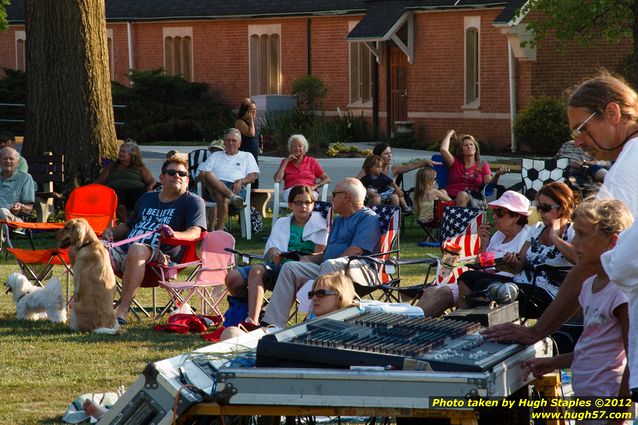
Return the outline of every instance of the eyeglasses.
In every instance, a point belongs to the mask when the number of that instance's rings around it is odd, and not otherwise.
[[[169,169],[165,171],[165,175],[166,174],[172,177],[176,175],[178,175],[181,177],[187,177],[189,172],[185,171],[170,169]]]
[[[345,191],[332,191],[332,196],[333,198],[337,196],[336,195],[340,194],[341,193],[348,193]]]
[[[538,210],[542,212],[547,213],[554,209],[560,208],[560,206],[555,204],[552,205],[548,204],[539,204],[537,207]]]
[[[322,298],[326,296],[333,295],[338,295],[337,291],[324,289],[319,289],[317,290],[308,292],[308,299],[312,299],[315,296],[319,298]]]
[[[588,123],[597,113],[598,112],[594,112],[576,128],[570,133],[571,140],[572,139],[576,139],[580,137],[585,130]]]
[[[510,211],[504,208],[496,208],[498,209],[494,209],[494,215],[499,218],[503,218],[506,215],[510,213]]]
[[[309,206],[313,204],[315,202],[313,201],[294,201],[292,202],[295,206],[299,207],[304,206]]]

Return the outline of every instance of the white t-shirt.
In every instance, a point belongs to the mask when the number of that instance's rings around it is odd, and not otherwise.
[[[240,151],[234,155],[228,155],[223,151],[213,153],[205,162],[198,167],[197,174],[204,171],[213,173],[218,179],[228,182],[233,182],[239,179],[244,179],[249,173],[260,173],[259,168],[252,154],[248,152]]]
[[[610,282],[600,291],[594,294],[592,290],[594,275],[584,282],[579,297],[579,302],[583,310],[584,320],[584,329],[575,347],[572,365],[574,395],[581,397],[593,396],[604,397],[616,397],[618,393],[626,363],[626,355],[622,335],[622,329],[617,317],[612,312],[619,306],[627,303],[627,297],[617,286]]]
[[[493,234],[486,249],[486,252],[492,252],[495,254],[495,258],[501,258],[507,253],[518,253],[528,238],[530,227],[526,224],[517,235],[510,241],[506,243],[502,243],[506,236],[503,232],[497,231]]]
[[[617,159],[606,175],[603,183],[597,195],[598,199],[615,199],[623,201],[632,213],[635,218],[638,218],[638,191],[636,187],[638,180],[638,138],[634,138],[627,142]]]
[[[630,330],[629,344],[630,388],[638,388],[638,336],[635,331],[638,326],[638,257],[635,250],[638,245],[638,226],[634,220],[634,225],[621,233],[615,247],[601,255],[601,262],[609,278],[628,294],[629,302]],[[636,185],[638,181],[638,138],[634,138],[627,142],[611,169],[607,174],[603,185],[598,195],[599,199],[611,198],[623,201],[633,214],[634,219],[638,219],[638,191]]]

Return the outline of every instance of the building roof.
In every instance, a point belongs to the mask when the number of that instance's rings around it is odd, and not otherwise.
[[[522,0],[369,0],[245,0],[241,1],[221,0],[105,0],[107,21],[111,22],[126,21],[144,21],[167,20],[246,18],[255,17],[296,16],[366,13],[365,19],[355,29],[349,38],[371,38],[386,33],[406,11],[415,10],[457,9],[494,7],[505,7],[498,19],[509,21],[516,10],[526,1]],[[24,0],[12,0],[6,8],[9,24],[24,23]]]
[[[392,29],[397,29],[396,25],[402,18],[407,13],[411,11],[463,9],[474,8],[501,7],[506,6],[509,1],[486,0],[366,0],[367,10],[365,16],[351,32],[348,37],[349,40],[387,40],[392,34]]]
[[[517,11],[527,3],[527,0],[510,0],[503,10],[497,17],[493,23],[496,25],[503,25],[511,23],[516,17]]]
[[[107,21],[111,22],[124,21],[137,21],[206,19],[240,18],[282,16],[316,15],[361,13],[365,12],[364,0],[244,0],[240,1],[222,0],[105,0]],[[7,9],[9,23],[24,23],[24,0],[12,0]]]

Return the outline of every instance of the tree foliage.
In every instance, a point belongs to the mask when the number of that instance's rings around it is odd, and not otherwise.
[[[569,140],[569,135],[570,131],[567,118],[565,104],[560,99],[543,96],[537,98],[533,98],[529,106],[519,113],[517,115],[514,127],[515,137],[520,143],[528,146],[533,153],[543,155],[554,155],[558,150],[564,141]]]
[[[519,11],[519,16],[524,16],[532,12],[541,12],[542,18],[529,20],[528,29],[533,33],[533,37],[529,44],[534,45],[551,34],[559,41],[573,40],[585,46],[601,40],[612,43],[625,39],[633,39],[633,56],[629,58],[631,66],[627,76],[636,84],[638,80],[638,12],[638,0],[529,0]]]
[[[0,30],[6,30],[8,26],[6,7],[10,3],[9,0],[0,0]]]
[[[125,104],[127,108],[122,115],[126,123],[125,134],[140,143],[159,141],[183,141],[210,140],[221,137],[224,129],[232,126],[233,116],[230,107],[220,104],[211,93],[208,84],[199,82],[190,82],[179,76],[167,75],[161,68],[156,70],[130,71],[129,78],[132,83],[130,88],[117,83],[112,83],[114,103]]]

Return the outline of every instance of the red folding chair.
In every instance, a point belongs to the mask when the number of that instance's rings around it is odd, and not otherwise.
[[[171,298],[158,313],[155,288],[159,287],[161,282],[166,283],[176,279],[179,273],[191,266],[195,266],[195,269],[187,276],[186,281],[192,280],[198,271],[197,265],[201,264],[200,258],[197,252],[197,244],[206,236],[207,232],[202,231],[200,237],[194,240],[185,240],[174,238],[161,238],[160,243],[168,245],[179,246],[185,247],[180,263],[175,264],[173,263],[167,265],[156,262],[149,262],[146,266],[144,278],[140,288],[152,288],[152,302],[151,311],[134,298],[129,309],[139,321],[141,319],[138,310],[147,317],[157,319],[164,315],[174,304]],[[118,281],[116,289],[121,296],[122,287]],[[116,271],[116,276],[121,279],[123,274]]]
[[[76,188],[71,193],[65,207],[66,220],[74,218],[85,218],[98,235],[102,233],[106,227],[115,223],[115,209],[117,205],[117,196],[113,190],[105,186],[96,184],[92,184]],[[44,281],[49,277],[54,265],[60,265],[64,267],[67,280],[67,301],[70,287],[69,275],[72,271],[68,254],[68,249],[55,248],[38,250],[30,250],[15,248],[8,236],[9,232],[7,232],[7,251],[14,256],[23,274],[42,287]],[[2,224],[8,227],[44,231],[56,231],[63,228],[64,223],[46,223],[12,222],[6,221]]]

